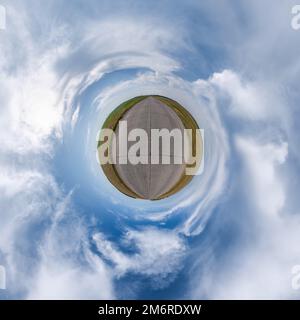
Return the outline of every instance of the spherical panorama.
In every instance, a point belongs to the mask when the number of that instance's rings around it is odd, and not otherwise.
[[[159,200],[175,194],[184,188],[199,171],[203,155],[203,144],[202,135],[197,123],[188,111],[174,100],[162,96],[153,95],[149,96],[139,96],[126,101],[119,106],[108,116],[101,129],[98,136],[97,152],[99,162],[104,173],[112,185],[124,194],[137,199]]]

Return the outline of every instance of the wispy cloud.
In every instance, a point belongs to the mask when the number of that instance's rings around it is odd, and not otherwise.
[[[116,277],[119,278],[129,273],[141,275],[147,277],[151,277],[154,287],[164,287],[169,284],[170,279],[172,280],[176,275],[178,271],[182,268],[182,261],[185,255],[186,249],[185,240],[175,232],[162,230],[151,228],[148,228],[138,231],[129,230],[125,235],[123,241],[127,246],[136,248],[135,253],[129,254],[123,253],[119,246],[108,240],[100,233],[95,234],[93,238],[101,255],[113,265],[113,271]]]

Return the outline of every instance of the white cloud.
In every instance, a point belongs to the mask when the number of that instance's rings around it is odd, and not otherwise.
[[[9,278],[9,291],[14,292],[23,291],[27,299],[110,299],[114,297],[111,275],[108,269],[98,256],[93,255],[86,244],[87,232],[83,224],[78,218],[72,208],[72,194],[64,196],[51,176],[37,171],[29,171],[21,170],[16,172],[11,169],[3,171],[0,188],[3,196],[0,205],[1,218],[0,235],[0,251],[5,258],[4,262]],[[39,233],[32,238],[30,231],[37,223],[40,229]],[[81,262],[76,261],[81,252],[84,247],[84,257]]]
[[[212,77],[209,80],[210,83],[220,90],[221,95],[225,95],[228,99],[229,111],[234,115],[245,119],[258,120],[268,119],[268,117],[272,117],[279,114],[279,110],[280,105],[278,101],[278,95],[274,95],[274,91],[262,82],[258,82],[242,81],[238,74],[230,70],[225,70],[220,73],[214,73]]]
[[[237,147],[242,155],[245,165],[246,173],[244,182],[247,187],[247,190],[252,190],[248,197],[253,200],[263,214],[270,215],[274,217],[279,215],[281,209],[283,208],[286,198],[284,187],[282,180],[278,172],[279,165],[285,162],[288,152],[288,144],[284,142],[277,144],[272,143],[264,144],[257,142],[251,138],[237,137],[236,142]]]
[[[26,224],[27,219],[32,220],[43,215],[44,215],[46,219],[51,212],[50,206],[55,205],[59,202],[60,196],[57,186],[52,177],[46,173],[42,173],[35,170],[16,169],[2,165],[2,167],[0,190],[2,195],[0,206],[1,210],[0,241],[0,250],[9,256],[13,254],[13,248],[14,242],[18,240],[18,233],[22,227],[23,223]]]
[[[105,236],[99,233],[95,234],[93,237],[99,251],[103,257],[113,263],[114,267],[114,272],[117,277],[121,277],[128,273],[134,273],[144,275],[152,278],[156,286],[164,286],[168,281],[167,276],[175,276],[177,272],[181,269],[181,262],[184,257],[186,249],[184,241],[176,232],[159,230],[160,229],[147,228],[140,231],[129,230],[123,240],[128,245],[135,247],[138,252],[131,254],[125,254],[113,243],[105,238]]]
[[[256,141],[252,138],[238,137],[236,141],[237,148],[242,155],[244,166],[241,182],[244,187],[245,205],[251,209],[252,220],[245,218],[248,224],[248,228],[252,229],[256,237],[250,243],[246,242],[240,245],[238,251],[230,258],[231,264],[226,264],[220,275],[216,274],[213,282],[212,297],[218,299],[265,299],[295,297],[296,293],[291,288],[291,268],[300,256],[300,249],[298,245],[300,239],[298,231],[300,224],[298,219],[284,214],[283,210],[287,196],[285,188],[279,173],[280,167],[286,160],[288,150],[285,142],[276,144],[271,142],[266,144]]]
[[[91,299],[97,300],[102,299],[113,299],[114,297],[110,272],[101,259],[90,252],[88,252],[89,258],[89,266],[84,268],[76,265],[68,264],[64,261],[60,259],[56,260],[54,256],[50,261],[50,262],[46,260],[41,263],[41,267],[26,299],[62,299],[64,300]]]
[[[1,114],[0,123],[0,190],[1,194],[0,209],[0,245],[1,263],[6,267],[9,284],[7,291],[9,295],[32,299],[78,299],[82,298],[101,299],[114,297],[111,278],[105,265],[99,258],[93,255],[86,245],[83,255],[82,249],[86,240],[87,232],[82,223],[76,222],[77,212],[72,206],[72,194],[66,196],[50,172],[47,160],[53,155],[54,145],[61,138],[64,119],[64,105],[54,65],[66,51],[67,45],[55,42],[50,46],[48,40],[36,41],[30,31],[32,26],[28,10],[19,10],[22,6],[19,2],[19,7],[8,6],[9,20],[10,24],[0,45],[0,65],[1,73],[0,80],[2,85],[0,91]],[[84,258],[81,262],[76,259],[81,252]],[[54,29],[57,36],[62,30],[58,27]],[[70,219],[67,224],[64,219]]]
[[[240,178],[238,185],[241,191],[240,195],[243,205],[234,209],[234,214],[229,218],[234,220],[228,223],[235,223],[239,221],[238,226],[244,230],[235,246],[225,246],[223,250],[227,250],[226,259],[219,259],[214,255],[213,240],[208,242],[213,248],[206,248],[204,257],[199,260],[198,278],[199,283],[196,287],[194,279],[191,289],[193,298],[201,298],[206,297],[214,299],[274,299],[299,298],[299,293],[292,288],[292,277],[291,268],[299,262],[300,256],[300,236],[299,232],[300,220],[298,215],[290,215],[284,211],[286,202],[288,198],[287,190],[282,178],[281,170],[287,160],[288,146],[286,142],[272,142],[264,143],[251,137],[238,136],[235,140],[238,151],[241,155],[242,169],[239,173]],[[224,216],[221,221],[227,220]]]
[[[296,298],[300,295],[292,289],[292,279],[291,268],[298,263],[300,256],[299,220],[298,215],[290,215],[286,209],[289,198],[286,174],[290,167],[288,155],[290,151],[288,142],[283,138],[290,116],[288,104],[275,91],[273,97],[270,94],[270,86],[265,86],[260,82],[250,82],[241,78],[238,74],[228,70],[213,75],[209,81],[217,90],[212,92],[219,97],[220,107],[231,120],[237,121],[242,131],[234,132],[233,139],[235,153],[240,162],[234,175],[235,179],[231,192],[237,191],[242,205],[230,203],[235,213],[230,217],[236,225],[237,231],[241,228],[241,234],[237,233],[238,239],[232,238],[233,246],[223,247],[226,252],[226,259],[219,259],[215,256],[212,239],[208,239],[208,246],[213,246],[206,250],[206,262],[201,259],[196,264],[199,268],[198,273],[199,285],[194,286],[195,280],[191,289],[193,298],[207,297],[217,299],[271,299]],[[221,217],[220,221],[226,221],[226,217]]]
[[[211,268],[216,272],[209,272],[203,275],[206,280],[209,284],[206,288],[199,286],[197,290],[194,292],[196,297],[204,293],[214,299],[299,299],[299,291],[295,291],[292,286],[293,280],[292,267],[299,263],[300,253],[300,237],[299,233],[300,221],[299,217],[283,217],[280,221],[270,220],[266,221],[263,216],[259,222],[260,217],[259,214],[253,213],[256,218],[254,223],[250,223],[247,219],[248,228],[255,229],[255,238],[247,241],[243,241],[235,252],[228,251],[228,261],[215,268]]]

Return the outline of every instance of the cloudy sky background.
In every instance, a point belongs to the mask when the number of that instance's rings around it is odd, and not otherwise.
[[[6,8],[6,30],[0,30],[0,264],[6,268],[7,290],[0,290],[0,299],[91,299],[158,298],[225,299],[300,298],[300,292],[292,288],[292,268],[300,263],[300,174],[299,129],[300,32],[291,28],[293,1],[154,1],[52,0],[47,2],[34,0],[2,0],[1,4]],[[160,94],[177,100],[191,112],[205,132],[205,170],[179,193],[167,199],[156,202],[133,200],[121,194],[107,182],[96,161],[96,135],[107,115],[122,102],[132,97],[145,94]]]

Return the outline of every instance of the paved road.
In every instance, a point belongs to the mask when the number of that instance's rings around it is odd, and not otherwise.
[[[174,148],[171,143],[171,152],[163,155],[170,157],[171,164],[157,164],[150,164],[151,153],[140,155],[149,159],[147,164],[140,164],[134,165],[129,163],[125,165],[116,163],[115,168],[119,176],[128,187],[143,198],[148,199],[155,199],[167,192],[180,180],[184,173],[185,169],[185,164],[174,164],[174,156],[182,156],[179,154],[174,154]],[[173,110],[154,97],[150,96],[138,103],[123,115],[122,120],[127,120],[128,128],[128,133],[131,129],[138,128],[143,128],[148,134],[148,150],[151,150],[150,138],[151,136],[151,129],[160,129],[165,128],[171,130],[175,128],[180,129],[183,135],[184,127],[181,120]],[[117,139],[119,134],[119,125],[116,130]],[[136,142],[132,142],[128,144],[128,148]],[[117,150],[117,157],[120,155]]]

